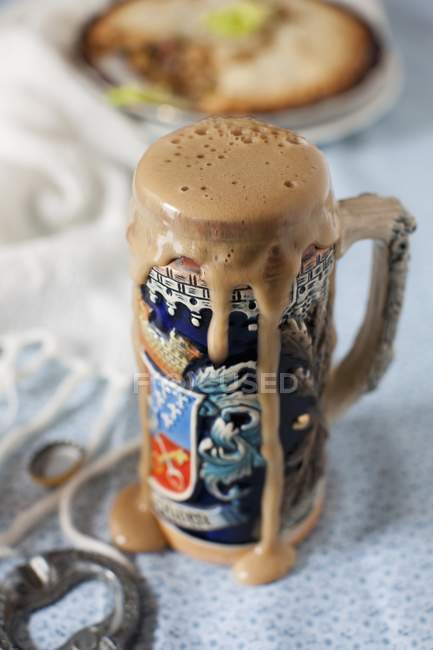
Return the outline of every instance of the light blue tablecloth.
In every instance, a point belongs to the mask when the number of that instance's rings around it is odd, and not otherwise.
[[[149,589],[144,602],[143,632],[136,648],[162,650],[365,650],[433,650],[433,642],[433,356],[432,221],[433,169],[433,5],[427,0],[388,0],[387,5],[396,40],[406,68],[406,85],[399,105],[389,116],[367,132],[326,149],[338,198],[366,191],[398,195],[418,219],[419,229],[413,240],[413,258],[405,308],[398,337],[396,361],[377,392],[363,399],[333,430],[329,446],[329,475],[326,511],[315,533],[300,547],[297,567],[289,577],[271,586],[249,589],[236,585],[225,568],[215,568],[172,553],[139,557],[137,561]],[[102,617],[106,595],[88,585],[56,610],[39,614],[32,624],[33,635],[43,650],[54,648],[81,623]],[[347,346],[363,312],[369,262],[369,246],[357,245],[339,265],[337,317],[341,352]],[[104,532],[108,504],[112,494],[135,474],[134,463],[128,462],[117,475],[97,481],[78,501],[77,518],[83,530]],[[1,475],[0,523],[9,521],[12,513],[30,503],[36,494],[24,480],[13,480],[23,476],[28,454],[12,462]],[[68,418],[62,419],[48,435],[57,439],[80,433],[84,440],[97,404],[96,398]],[[54,518],[25,544],[24,550],[47,549],[64,545]],[[55,368],[42,382],[25,387],[23,418],[41,403],[57,373]],[[124,431],[136,431],[135,407],[131,399]]]

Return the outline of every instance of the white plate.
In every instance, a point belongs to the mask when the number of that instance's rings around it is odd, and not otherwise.
[[[273,112],[255,114],[259,119],[292,129],[303,134],[307,139],[318,144],[325,144],[344,138],[369,126],[382,117],[395,103],[400,91],[402,77],[400,65],[390,40],[388,25],[381,6],[376,0],[365,0],[362,5],[355,0],[340,0],[340,4],[346,5],[364,18],[370,25],[377,39],[381,52],[378,62],[360,83],[340,95],[323,100],[313,105],[295,109],[289,109]],[[143,105],[122,110],[159,135],[205,117],[204,113],[189,111],[170,105]],[[92,68],[87,68],[91,75],[101,87],[107,89],[112,85],[139,82],[141,80],[131,72],[119,57],[111,56],[100,62],[100,75]],[[103,77],[110,79],[111,83],[103,81]]]

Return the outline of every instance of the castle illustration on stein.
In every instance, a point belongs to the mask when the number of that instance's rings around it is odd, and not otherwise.
[[[258,309],[251,290],[247,285],[235,288],[232,295],[230,325],[230,364],[215,367],[206,354],[208,329],[211,316],[209,290],[200,277],[200,268],[191,260],[181,258],[165,267],[154,267],[140,292],[140,320],[142,336],[142,359],[149,371],[150,387],[151,482],[154,506],[157,512],[173,525],[189,534],[208,541],[237,544],[255,541],[260,517],[260,495],[263,485],[265,463],[260,452],[260,407],[257,395],[256,367],[257,351]],[[325,430],[321,429],[316,442],[317,466],[308,482],[300,482],[294,460],[304,449],[307,430],[312,429],[317,409],[317,391],[320,384],[319,372],[326,372],[325,367],[311,364],[313,348],[318,350],[327,318],[320,307],[326,302],[330,274],[334,265],[334,250],[310,246],[304,253],[301,270],[295,282],[280,324],[283,341],[278,377],[269,379],[269,390],[277,388],[280,394],[280,437],[287,460],[285,471],[286,488],[291,499],[285,499],[285,507],[292,515],[284,521],[291,527],[314,507],[316,493],[321,487],[322,460],[321,456]],[[293,492],[293,483],[299,483],[298,489]]]

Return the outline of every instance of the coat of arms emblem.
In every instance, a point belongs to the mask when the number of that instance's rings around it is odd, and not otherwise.
[[[152,406],[149,416],[149,425],[152,448],[152,486],[157,490],[175,500],[184,501],[192,495],[197,479],[197,419],[199,408],[204,396],[168,379],[158,372],[151,364],[147,363],[150,374],[150,398]]]

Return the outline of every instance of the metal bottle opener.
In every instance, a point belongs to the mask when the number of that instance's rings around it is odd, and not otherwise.
[[[19,566],[9,574],[0,589],[0,650],[35,650],[35,646],[29,641],[18,643],[16,639],[30,638],[26,631],[31,613],[53,604],[75,587],[88,580],[97,579],[107,584],[113,594],[114,606],[112,612],[101,622],[80,630],[57,650],[127,650],[137,630],[140,617],[140,599],[137,579],[121,565],[101,555],[74,550],[63,550],[50,552],[32,558],[25,564]]]

